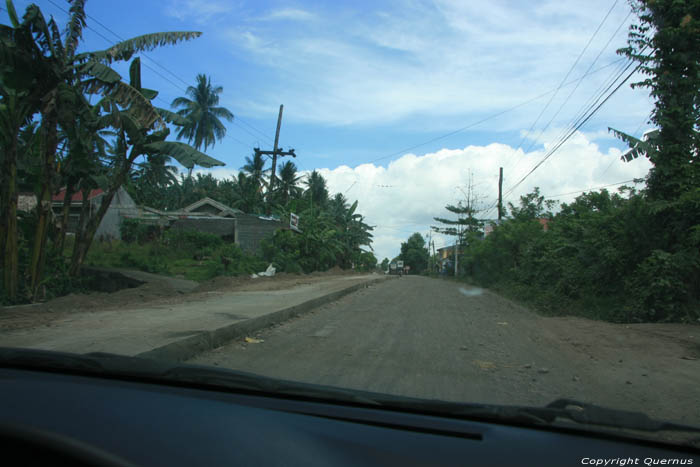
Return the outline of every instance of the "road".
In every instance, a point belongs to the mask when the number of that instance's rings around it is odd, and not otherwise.
[[[700,326],[675,324],[620,325],[570,317],[542,317],[491,292],[452,281],[413,276],[407,276],[370,287],[250,337],[259,341],[235,341],[194,358],[189,362],[242,370],[283,379],[433,399],[487,403],[539,405],[564,397],[630,410],[640,410],[654,417],[700,425]]]

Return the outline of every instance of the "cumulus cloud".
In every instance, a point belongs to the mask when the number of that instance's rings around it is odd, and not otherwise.
[[[546,149],[527,153],[506,145],[494,143],[486,146],[469,146],[459,149],[446,149],[423,155],[407,154],[390,163],[387,167],[365,164],[353,168],[346,166],[319,170],[328,181],[331,192],[345,192],[350,200],[359,200],[358,210],[375,229],[373,247],[378,258],[393,257],[399,253],[400,243],[414,232],[427,234],[435,216],[450,217],[444,208],[445,204],[453,204],[464,198],[463,192],[471,176],[475,192],[484,207],[492,205],[497,198],[497,184],[499,167],[504,167],[504,192],[513,185],[542,158]],[[613,147],[605,153],[583,133],[577,133],[572,139],[510,194],[505,200],[517,204],[519,197],[538,186],[543,194],[547,196],[593,188],[645,176],[650,168],[650,163],[643,158],[626,164],[619,160],[621,152]],[[436,236],[436,247],[446,245],[452,239]],[[562,202],[574,200],[576,193],[559,197]],[[493,209],[485,217],[495,218],[497,213]]]

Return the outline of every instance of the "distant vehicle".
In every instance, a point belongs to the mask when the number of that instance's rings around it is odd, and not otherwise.
[[[404,272],[404,262],[400,260],[398,260],[391,263],[390,264],[390,269],[387,274],[396,275],[402,275]]]

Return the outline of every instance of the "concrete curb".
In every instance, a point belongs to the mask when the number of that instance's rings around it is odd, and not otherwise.
[[[389,279],[387,276],[368,280],[308,301],[261,316],[232,324],[210,331],[206,331],[136,355],[136,357],[174,361],[182,361],[190,359],[199,354],[221,346],[235,339],[248,335],[262,329],[308,312],[322,305],[336,300],[355,291]]]

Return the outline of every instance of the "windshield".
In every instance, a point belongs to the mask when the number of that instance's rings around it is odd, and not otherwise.
[[[101,352],[204,365],[306,383],[450,402],[544,407],[559,398],[646,414],[657,420],[700,426],[700,174],[699,170],[700,4],[689,0],[557,2],[240,2],[191,0],[86,2],[8,0],[2,9],[0,224],[1,274],[0,346],[79,353]]]

